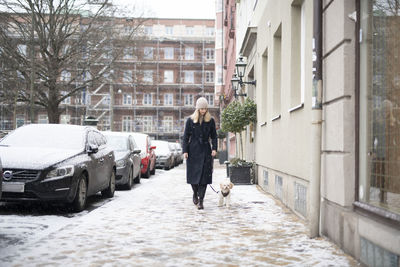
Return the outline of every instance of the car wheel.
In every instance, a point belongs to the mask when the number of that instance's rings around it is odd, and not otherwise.
[[[146,170],[146,173],[142,176],[145,178],[149,178],[150,176],[150,161]]]
[[[74,211],[79,212],[85,209],[86,205],[87,195],[87,186],[86,179],[85,175],[82,174],[79,179],[78,181],[78,185],[74,200],[73,200],[72,204]]]
[[[141,175],[141,170],[139,170],[139,172],[137,176],[135,177],[134,182],[135,184],[139,184],[140,183]]]
[[[114,196],[115,188],[115,174],[114,169],[111,173],[108,189],[107,187],[105,190],[101,191],[102,196],[108,198],[112,198]]]
[[[133,185],[133,172],[132,167],[129,172],[128,180],[126,184],[124,185],[125,189],[130,190],[131,190],[131,189]]]
[[[153,169],[150,173],[151,175],[155,175],[156,169],[156,164],[154,164],[154,168]]]

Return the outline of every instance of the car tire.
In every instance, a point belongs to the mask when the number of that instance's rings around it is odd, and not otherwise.
[[[86,176],[82,174],[79,178],[78,180],[78,184],[76,192],[74,199],[72,203],[73,210],[76,212],[80,212],[82,211],[86,208],[87,194],[87,187]]]
[[[152,171],[150,171],[151,176],[152,175],[155,175],[156,170],[156,166],[154,163],[154,167]]]
[[[150,161],[148,165],[148,166],[144,175],[142,176],[145,178],[149,178],[150,176]]]
[[[108,198],[112,198],[114,196],[115,188],[115,172],[116,171],[112,170],[108,187],[104,190],[101,191],[102,196]]]
[[[133,171],[131,167],[129,172],[128,179],[128,180],[126,184],[125,183],[124,187],[126,190],[131,190],[131,189],[133,185]]]
[[[139,170],[139,172],[137,176],[135,177],[134,182],[135,184],[139,184],[141,179],[141,170]]]

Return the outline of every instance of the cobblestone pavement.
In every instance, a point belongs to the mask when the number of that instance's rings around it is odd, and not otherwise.
[[[310,239],[306,236],[306,226],[301,220],[267,194],[254,185],[237,185],[232,189],[232,207],[217,207],[218,196],[208,187],[203,210],[199,210],[193,205],[191,189],[185,179],[185,164],[169,171],[157,170],[156,175],[144,180],[130,191],[117,191],[113,200],[39,239],[11,249],[0,257],[0,266],[179,266],[355,266],[359,264],[324,238]],[[217,182],[226,177],[226,170],[216,162],[213,185],[215,189],[219,188]]]

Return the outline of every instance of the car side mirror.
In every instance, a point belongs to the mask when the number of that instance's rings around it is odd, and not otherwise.
[[[156,146],[151,146],[150,149],[152,150],[156,149]]]
[[[95,145],[89,145],[87,151],[88,154],[93,154],[98,152],[98,147]]]
[[[133,150],[133,153],[136,154],[140,154],[141,152],[141,150],[140,149],[137,149]]]

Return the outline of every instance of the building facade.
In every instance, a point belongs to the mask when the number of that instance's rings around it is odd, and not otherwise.
[[[368,266],[399,266],[400,244],[400,190],[398,185],[400,181],[399,96],[400,85],[399,54],[400,6],[399,1],[371,1],[365,0],[335,1],[288,0],[277,1],[237,0],[237,51],[247,58],[246,79],[258,81],[256,86],[246,85],[247,95],[256,101],[258,121],[254,128],[254,144],[251,143],[251,128],[247,129],[246,151],[248,160],[255,159],[257,184],[282,202],[310,225],[310,237],[316,231],[332,240],[345,251]],[[319,70],[323,70],[321,78],[316,78]],[[322,49],[318,50],[320,39]]]
[[[118,39],[113,42],[123,47],[122,54],[112,65],[111,70],[104,73],[103,78],[84,89],[79,94],[66,98],[60,105],[63,111],[60,117],[60,123],[83,124],[86,117],[91,117],[98,120],[98,128],[103,130],[144,132],[157,139],[176,141],[183,135],[184,121],[194,110],[196,100],[201,96],[206,97],[209,103],[210,111],[216,119],[217,127],[219,127],[219,113],[218,100],[215,96],[215,21],[210,19],[146,19],[141,29],[145,37],[136,43],[118,43]],[[29,109],[21,103],[15,108],[14,114],[2,114],[2,130],[10,130],[25,123],[29,123]],[[35,109],[35,122],[40,123],[48,122],[46,110]],[[123,18],[116,18],[113,23],[115,27],[123,32],[129,25],[128,20]],[[60,76],[60,81],[68,81],[68,73]],[[106,53],[103,57],[105,63],[109,57]],[[97,67],[102,68],[101,61]]]

